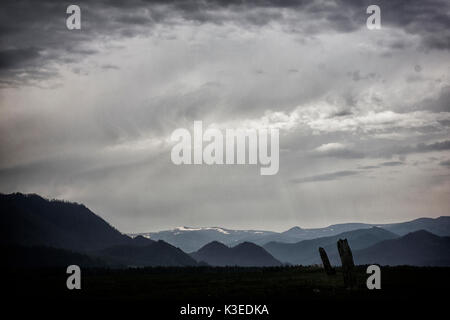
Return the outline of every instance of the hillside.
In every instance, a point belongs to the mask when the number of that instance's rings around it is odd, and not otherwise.
[[[322,247],[327,251],[331,264],[340,264],[337,254],[337,248],[336,243],[341,238],[346,238],[349,242],[350,247],[354,250],[365,248],[383,240],[390,239],[397,237],[394,233],[375,227],[368,229],[362,229],[341,233],[335,236],[325,237],[309,240],[305,240],[292,244],[287,243],[271,242],[265,245],[264,248],[276,258],[281,261],[295,264],[308,265],[321,263],[320,257],[318,251],[318,247]]]
[[[261,247],[253,243],[245,242],[231,248],[219,242],[215,241],[206,245],[199,250],[190,255],[199,262],[205,262],[212,266],[279,266],[282,264]]]
[[[55,247],[78,251],[85,251],[102,249],[114,245],[127,243],[131,238],[122,234],[83,205],[55,200],[48,200],[36,195],[27,195],[16,193],[7,195],[0,194],[0,234],[0,242],[4,244],[13,244]]]
[[[52,266],[64,264],[70,261],[78,261],[83,265],[93,266],[98,264],[98,256],[101,256],[101,261],[107,265],[118,267],[123,266],[191,266],[196,265],[195,260],[179,249],[162,241],[156,242],[141,236],[134,239],[122,234],[83,205],[55,200],[48,200],[36,195],[26,195],[17,193],[8,195],[0,194],[0,206],[1,210],[0,219],[0,243],[5,249],[7,260],[13,261],[15,265],[26,267],[33,265]],[[41,255],[41,261],[34,261]]]
[[[403,265],[426,266],[450,266],[450,237],[440,237],[424,230],[420,230],[406,235],[400,238],[383,241],[367,248],[354,251],[354,259],[356,264],[369,264],[376,263],[382,265]]]
[[[135,245],[119,245],[102,250],[96,253],[99,257],[113,265],[120,265],[130,267],[163,266],[194,266],[198,263],[192,258],[181,250],[163,241],[158,241],[147,244]]]
[[[450,216],[442,216],[437,218],[421,218],[406,222],[383,225],[380,226],[383,228],[399,235],[405,235],[409,233],[421,230],[424,230],[439,236],[450,236]]]

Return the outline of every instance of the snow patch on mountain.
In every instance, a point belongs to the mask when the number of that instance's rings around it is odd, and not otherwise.
[[[180,231],[188,231],[186,232],[193,231],[199,231],[208,230],[212,230],[225,234],[230,234],[229,232],[221,228],[215,227],[209,227],[197,228],[182,226],[184,227],[179,227],[175,228],[175,230]]]

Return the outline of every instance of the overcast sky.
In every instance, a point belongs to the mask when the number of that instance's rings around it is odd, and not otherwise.
[[[401,1],[210,1],[126,1],[109,0],[84,2],[6,0],[0,6],[0,193],[25,192],[83,203],[123,232],[143,232],[185,226],[220,226],[229,228],[283,230],[293,226],[316,227],[345,222],[397,222],[424,216],[436,217],[450,213],[450,1]],[[170,159],[170,134],[178,127],[192,128],[193,120],[202,120],[204,125],[218,125],[224,128],[277,126],[280,130],[280,167],[277,176],[260,176],[258,166],[175,166]],[[371,31],[366,28],[366,7],[377,3],[381,8],[382,29]],[[68,30],[65,23],[67,6],[73,2],[81,7],[81,30]]]

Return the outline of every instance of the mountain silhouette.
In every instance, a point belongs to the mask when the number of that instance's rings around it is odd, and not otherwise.
[[[295,226],[281,233],[282,234],[291,237],[296,237],[300,236],[304,233],[304,229],[301,228],[297,226]]]
[[[80,263],[87,265],[96,265],[101,262],[114,267],[125,266],[187,266],[196,265],[195,260],[179,249],[162,241],[157,242],[143,237],[132,238],[121,233],[83,205],[56,200],[48,200],[36,195],[27,195],[17,193],[8,195],[0,194],[0,206],[1,210],[0,219],[0,244],[4,249],[17,264],[24,263],[25,267],[33,257],[40,259],[40,265],[57,266],[62,261],[81,261]],[[42,257],[32,254],[30,247],[33,247],[33,252],[42,252]]]
[[[365,248],[383,240],[399,237],[393,233],[377,227],[373,227],[369,229],[362,229],[346,232],[333,236],[301,241],[293,244],[276,242],[270,242],[263,247],[276,258],[281,261],[296,264],[308,265],[321,263],[319,254],[318,253],[318,248],[323,247],[329,255],[331,264],[337,264],[339,263],[336,244],[340,238],[346,238],[347,239],[352,250]]]
[[[391,224],[385,225],[380,226],[385,229],[395,233],[399,235],[405,235],[409,233],[421,230],[424,230],[436,235],[441,236],[450,236],[450,216],[443,216],[436,218],[419,218],[411,221]]]
[[[440,236],[450,236],[450,217],[446,216],[437,218],[421,218],[406,222],[386,224],[344,223],[331,225],[323,228],[302,228],[298,226],[293,227],[283,232],[278,232],[259,230],[235,230],[216,227],[180,227],[170,230],[155,232],[141,233],[154,240],[163,240],[187,252],[192,252],[213,241],[218,241],[228,246],[234,246],[243,242],[251,242],[263,246],[270,242],[296,243],[300,241],[335,236],[342,233],[361,229],[369,229],[373,227],[378,227],[394,233],[400,236],[423,229]]]
[[[282,264],[263,248],[253,243],[245,242],[231,248],[217,241],[213,241],[195,252],[191,253],[191,256],[199,262],[204,262],[212,266],[279,266]]]
[[[218,227],[202,228],[181,227],[174,230],[131,237],[121,233],[82,204],[73,203],[57,200],[47,200],[36,194],[27,195],[16,193],[6,195],[0,193],[0,248],[6,253],[7,267],[38,267],[70,265],[123,267],[132,266],[194,266],[204,263],[214,266],[277,266],[285,263],[309,265],[321,263],[318,251],[319,246],[325,248],[332,264],[339,265],[340,261],[337,251],[336,243],[339,238],[346,238],[352,248],[356,264],[370,264],[374,263],[390,265],[406,264],[422,266],[435,265],[450,266],[450,236],[450,217],[428,218],[420,218],[409,222],[379,225],[384,228],[354,223],[335,225],[326,228],[306,229],[295,227],[281,233],[267,231],[222,229]],[[191,248],[203,243],[202,247],[188,255],[179,248],[153,236],[159,234]],[[298,241],[292,243],[293,239],[331,233],[334,235]],[[286,243],[273,241],[261,247],[257,244],[270,239],[287,239]],[[352,229],[358,226],[363,228],[334,234],[338,230]],[[212,240],[216,238],[224,239],[225,243]],[[426,230],[416,230],[422,226]]]
[[[255,242],[263,236],[267,236],[272,234],[277,235],[278,233],[270,231],[246,230],[233,230],[216,227],[204,227],[200,228],[186,227],[178,227],[172,230],[167,230],[156,232],[143,233],[137,235],[144,235],[154,240],[163,240],[177,247],[179,247],[186,252],[191,252],[199,250],[200,248],[213,241],[218,241],[227,245],[233,246],[246,241]],[[136,236],[136,234],[132,234],[131,236]]]
[[[28,195],[16,193],[7,195],[0,194],[1,221],[0,240],[2,244],[13,244],[55,247],[84,252],[102,249],[112,245],[124,244],[130,241],[129,237],[122,234],[83,205],[56,200],[48,200],[34,194]]]
[[[372,264],[374,263],[382,265],[403,265],[426,266],[450,266],[450,237],[440,237],[424,230],[414,232],[410,233],[400,238],[383,241],[361,250],[354,251],[354,255],[355,263],[360,264]]]
[[[96,252],[97,256],[104,260],[105,260],[114,265],[120,265],[129,267],[160,266],[194,266],[198,264],[194,259],[185,253],[180,249],[160,240],[161,241],[152,241],[149,243],[145,244],[141,242],[137,245],[121,245],[115,246]]]

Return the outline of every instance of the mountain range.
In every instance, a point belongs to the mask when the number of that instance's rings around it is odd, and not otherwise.
[[[4,266],[15,267],[38,267],[61,266],[72,264],[90,267],[113,267],[118,268],[152,266],[278,266],[284,263],[309,265],[320,263],[318,247],[324,247],[332,263],[338,265],[340,264],[335,241],[344,237],[348,240],[357,264],[376,263],[384,265],[408,264],[413,265],[450,265],[450,217],[422,218],[403,223],[376,225],[354,223],[334,225],[325,228],[307,229],[296,227],[280,233],[269,231],[247,230],[231,230],[217,227],[213,228],[178,228],[173,230],[129,236],[121,233],[83,205],[57,200],[48,200],[34,194],[28,195],[16,193],[6,195],[0,193],[0,248],[6,255]]]
[[[276,258],[283,262],[294,264],[306,265],[321,264],[320,258],[318,254],[318,248],[323,247],[326,251],[331,264],[339,266],[341,263],[336,244],[338,239],[347,239],[353,253],[355,264],[405,265],[426,266],[450,266],[450,237],[441,237],[424,230],[414,231],[403,236],[399,236],[389,231],[376,227],[369,229],[361,229],[343,233],[335,236],[306,240],[293,244],[273,242],[267,244],[263,247]]]
[[[373,227],[369,229],[361,229],[345,232],[332,236],[300,241],[295,243],[270,242],[263,246],[268,252],[281,261],[292,264],[310,265],[322,263],[318,254],[318,248],[323,247],[326,251],[332,264],[339,264],[336,244],[339,239],[347,239],[352,250],[356,250],[366,248],[381,241],[398,237],[396,234],[378,227]]]
[[[192,252],[200,249],[200,248],[213,241],[217,241],[230,246],[245,242],[252,242],[256,244],[260,244],[259,239],[272,236],[276,236],[279,234],[271,231],[249,230],[234,230],[217,227],[203,227],[199,228],[187,227],[178,227],[174,229],[156,232],[128,234],[133,237],[140,235],[153,240],[162,240],[170,243],[180,248],[186,252]]]
[[[155,240],[163,240],[187,252],[192,252],[213,241],[218,241],[226,245],[231,246],[244,242],[251,242],[263,246],[270,242],[296,243],[300,241],[305,240],[334,236],[346,232],[361,229],[369,229],[373,227],[378,227],[391,232],[399,236],[412,232],[420,230],[425,230],[430,232],[439,236],[450,236],[450,216],[444,216],[437,218],[421,218],[406,222],[387,224],[376,224],[354,223],[335,224],[322,228],[305,229],[297,226],[283,232],[278,232],[259,230],[235,230],[218,227],[179,227],[172,230],[168,230],[135,234],[129,234],[133,237],[140,235]]]

